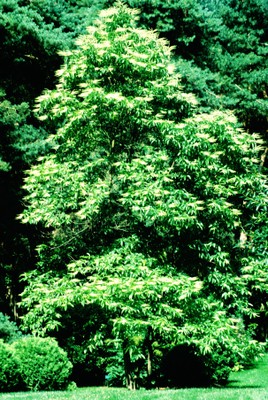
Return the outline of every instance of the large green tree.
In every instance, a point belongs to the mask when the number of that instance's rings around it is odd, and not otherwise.
[[[31,110],[34,99],[45,87],[51,88],[56,83],[54,72],[60,65],[59,49],[73,48],[75,37],[84,32],[86,25],[91,24],[96,12],[100,9],[115,2],[111,0],[86,1],[40,0],[0,0],[0,24],[1,96],[0,114],[1,134],[0,157],[0,183],[5,189],[1,201],[0,263],[1,273],[0,303],[2,311],[16,314],[16,299],[19,288],[18,279],[20,272],[27,269],[26,265],[35,265],[32,250],[39,235],[39,231],[20,224],[14,218],[21,211],[22,201],[21,183],[23,170],[49,149],[45,140],[48,131],[52,132],[56,127],[54,119],[48,126],[39,124],[34,117]],[[186,92],[194,92],[199,99],[198,107],[204,111],[228,108],[233,109],[245,126],[252,131],[259,131],[266,137],[267,125],[267,10],[267,2],[263,0],[254,0],[246,2],[226,0],[217,1],[213,0],[179,0],[172,2],[127,0],[130,7],[139,7],[141,11],[139,26],[157,29],[163,37],[167,37],[176,47],[174,54],[179,72]]]
[[[100,18],[77,43],[78,49],[62,53],[65,57],[64,66],[57,72],[58,82],[55,90],[45,91],[38,101],[37,108],[41,120],[54,122],[59,128],[48,140],[52,150],[28,171],[25,183],[27,207],[21,217],[24,222],[47,228],[47,238],[38,248],[39,262],[36,270],[25,276],[27,285],[21,299],[25,312],[24,325],[39,334],[52,332],[60,325],[65,312],[77,305],[96,305],[104,310],[112,326],[109,340],[122,347],[127,385],[134,388],[143,360],[148,359],[148,380],[152,372],[153,345],[157,340],[163,347],[186,343],[194,347],[196,352],[204,357],[209,381],[219,381],[228,375],[228,368],[252,354],[255,345],[244,325],[244,317],[255,313],[249,301],[251,293],[248,278],[243,276],[243,254],[246,246],[248,260],[254,254],[249,244],[257,220],[263,221],[263,213],[267,204],[267,194],[264,177],[260,173],[259,158],[262,142],[257,136],[251,136],[238,127],[235,117],[227,113],[197,114],[195,97],[181,90],[180,79],[171,61],[172,49],[154,32],[136,28],[137,13],[118,2],[115,7],[102,12]],[[92,346],[104,340],[101,327],[91,338]],[[263,264],[259,262],[258,267],[265,274]]]

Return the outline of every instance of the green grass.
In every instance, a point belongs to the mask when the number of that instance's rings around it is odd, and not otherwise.
[[[121,388],[111,388],[101,387],[83,388],[68,392],[39,392],[33,393],[29,392],[19,393],[4,393],[0,394],[0,400],[79,400],[169,400],[268,400],[268,354],[258,364],[256,368],[231,374],[229,383],[227,387],[223,388],[196,389],[162,390],[153,390],[149,391],[141,390],[134,392]]]

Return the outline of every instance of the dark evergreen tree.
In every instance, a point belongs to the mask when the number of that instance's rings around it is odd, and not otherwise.
[[[34,267],[34,255],[33,250],[36,238],[43,233],[22,225],[15,219],[22,209],[22,192],[21,188],[24,170],[34,163],[38,157],[46,153],[48,146],[45,140],[48,132],[52,132],[56,128],[50,125],[40,127],[40,122],[33,117],[32,108],[36,97],[46,87],[53,87],[55,80],[55,71],[59,66],[60,58],[58,54],[59,50],[67,49],[74,46],[74,38],[85,31],[85,26],[89,24],[99,8],[105,5],[105,1],[95,2],[86,2],[77,6],[77,2],[59,0],[55,2],[50,0],[38,1],[0,0],[0,129],[0,184],[3,192],[0,203],[0,310],[16,315],[17,295],[20,291],[19,276],[25,270]]]
[[[177,56],[177,67],[182,76],[182,81],[188,91],[193,92],[197,95],[204,110],[219,108],[224,109],[233,109],[246,128],[252,132],[256,131],[262,133],[266,138],[267,126],[267,84],[268,80],[267,63],[268,50],[267,45],[267,34],[268,12],[267,2],[263,0],[252,0],[248,1],[232,0],[177,0],[172,2],[143,0],[144,1],[129,0],[128,5],[141,8],[141,25],[156,29],[176,47],[175,52]]]

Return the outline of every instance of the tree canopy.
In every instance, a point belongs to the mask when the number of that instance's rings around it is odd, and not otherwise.
[[[113,0],[54,1],[0,0],[0,56],[1,60],[0,115],[1,134],[0,155],[0,181],[4,191],[1,201],[0,229],[1,257],[0,303],[2,310],[17,317],[16,301],[21,289],[19,278],[20,273],[35,267],[34,247],[43,235],[40,231],[28,225],[23,226],[16,220],[16,216],[24,207],[21,188],[24,171],[49,149],[46,137],[56,129],[55,120],[51,120],[49,125],[37,121],[32,111],[34,101],[44,88],[53,88],[56,83],[55,72],[60,66],[61,58],[57,51],[72,49],[75,45],[74,40],[80,34],[86,32],[86,25],[91,25],[98,11],[113,4]],[[198,99],[198,110],[206,111],[232,109],[239,118],[245,128],[252,132],[258,131],[267,140],[267,0],[253,0],[245,2],[234,0],[177,0],[172,2],[127,0],[126,4],[133,8],[139,7],[141,11],[138,26],[148,29],[157,29],[161,37],[166,37],[175,47],[172,57],[181,76],[181,81],[187,93],[194,92]],[[261,153],[262,164],[267,165],[267,149]]]
[[[47,142],[51,150],[30,168],[25,181],[27,207],[21,216],[22,222],[45,227],[46,237],[38,249],[39,257],[38,268],[25,276],[27,284],[22,297],[25,313],[24,324],[39,334],[53,332],[61,323],[67,311],[78,304],[99,306],[104,310],[112,326],[108,339],[116,346],[122,346],[127,384],[133,386],[148,352],[148,360],[154,357],[153,347],[157,341],[164,348],[186,343],[194,347],[196,352],[204,357],[208,370],[208,379],[215,382],[226,379],[230,367],[251,357],[259,348],[245,327],[259,305],[251,301],[255,291],[252,281],[261,283],[267,274],[266,252],[255,252],[255,246],[265,246],[260,233],[266,230],[267,188],[260,166],[260,155],[263,150],[263,143],[259,136],[245,133],[231,112],[200,113],[194,96],[182,90],[180,77],[172,60],[172,48],[154,32],[137,27],[137,12],[117,1],[116,6],[101,12],[100,17],[77,42],[77,48],[61,52],[65,62],[57,72],[58,82],[55,89],[46,91],[39,97],[36,110],[40,119],[57,127],[55,134],[50,135]],[[105,339],[101,328],[89,341],[93,347]],[[259,234],[255,233],[256,224],[260,227]],[[152,372],[148,366],[148,380]]]

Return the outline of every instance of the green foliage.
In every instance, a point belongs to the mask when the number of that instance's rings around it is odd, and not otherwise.
[[[90,24],[96,13],[99,9],[105,6],[107,2],[103,0],[93,2],[89,1],[44,0],[40,1],[16,0],[0,0],[0,61],[1,65],[0,76],[1,81],[0,94],[0,126],[1,130],[0,151],[0,184],[4,191],[0,201],[0,236],[1,248],[0,271],[0,309],[16,316],[17,312],[16,305],[19,293],[22,289],[19,280],[19,275],[35,265],[35,257],[34,250],[37,238],[44,233],[26,226],[22,227],[16,220],[16,215],[22,211],[22,194],[21,187],[25,169],[48,151],[49,146],[46,140],[48,132],[52,133],[55,129],[54,125],[40,125],[32,113],[32,107],[35,98],[46,87],[53,87],[55,80],[55,70],[59,68],[60,58],[57,51],[74,47],[74,38],[86,31],[86,25]]]
[[[22,377],[23,382],[26,389],[35,391],[42,390],[55,390],[67,388],[68,381],[71,371],[72,366],[65,353],[58,345],[56,341],[50,338],[26,337],[13,343],[12,346],[13,357],[18,365],[18,369]]]
[[[56,124],[58,130],[47,139],[52,150],[28,171],[25,183],[27,207],[20,217],[24,223],[39,224],[50,229],[51,234],[48,240],[39,247],[40,269],[24,275],[27,285],[22,296],[22,303],[25,311],[24,324],[36,332],[44,334],[59,328],[71,307],[79,305],[101,307],[113,327],[109,340],[115,346],[121,347],[127,384],[133,387],[145,368],[145,360],[153,356],[152,345],[156,338],[166,348],[182,343],[196,346],[200,355],[207,356],[216,381],[225,379],[226,374],[235,363],[243,363],[247,346],[258,347],[245,332],[243,316],[251,317],[255,311],[250,302],[251,288],[243,274],[243,256],[254,257],[253,250],[242,244],[241,233],[251,237],[256,221],[263,221],[267,204],[267,190],[265,179],[261,174],[259,158],[263,143],[257,135],[249,135],[240,128],[233,114],[218,112],[193,115],[196,104],[195,98],[181,90],[180,79],[171,60],[171,48],[153,32],[136,28],[137,13],[118,2],[115,7],[102,12],[98,21],[78,40],[76,49],[61,53],[65,58],[64,66],[57,72],[58,84],[55,90],[47,90],[39,97],[36,110],[41,120]],[[101,326],[94,335],[90,335],[89,351],[103,344],[107,339]]]
[[[19,339],[22,335],[21,331],[20,331],[15,322],[9,320],[11,319],[2,313],[0,313],[0,339],[7,343],[13,342],[15,340]]]
[[[254,368],[232,373],[230,382],[228,383],[228,387],[192,388],[180,390],[164,388],[162,387],[156,390],[145,391],[143,390],[131,392],[123,388],[117,388],[97,387],[79,388],[72,392],[64,391],[57,391],[49,394],[53,399],[64,400],[70,399],[89,400],[103,400],[108,397],[111,400],[154,400],[158,399],[165,400],[177,400],[178,398],[182,400],[235,400],[240,398],[254,400],[263,400],[266,396],[268,384],[268,370],[267,355],[264,356]],[[48,396],[48,392],[33,392],[12,393],[12,399],[17,400],[47,400]],[[8,393],[1,393],[1,400],[9,400],[11,395]]]
[[[143,27],[157,29],[161,35],[169,39],[172,44],[176,46],[177,64],[186,90],[194,92],[200,100],[200,106],[207,110],[217,108],[232,109],[244,124],[252,131],[257,131],[266,135],[267,127],[267,45],[267,23],[268,19],[267,6],[263,0],[253,0],[249,2],[242,2],[238,0],[205,1],[201,0],[178,0],[171,2],[159,0],[154,2],[146,0],[140,1],[128,0],[128,4],[132,7],[138,7],[142,10],[140,23]]]
[[[13,343],[8,345],[0,338],[0,356],[1,360],[0,367],[0,391],[13,391],[21,389],[34,390],[53,390],[66,388],[68,384],[72,366],[67,357],[66,353],[60,348],[55,340],[27,336],[22,339],[10,322],[6,318],[6,324],[9,328],[9,332],[5,329],[5,340]],[[10,336],[7,338],[7,333]]]
[[[0,390],[5,392],[17,390],[21,388],[21,377],[18,369],[18,365],[16,361],[13,356],[10,346],[5,343],[1,338],[0,340],[0,361],[1,359],[0,366]]]
[[[23,170],[48,151],[47,132],[53,132],[61,124],[54,119],[49,124],[40,126],[33,116],[31,109],[34,99],[45,87],[52,88],[56,82],[54,71],[59,67],[60,62],[59,50],[74,48],[74,38],[86,32],[86,26],[91,24],[99,10],[111,5],[114,1],[103,0],[95,1],[33,0],[0,0],[0,23],[1,39],[0,43],[1,83],[0,125],[1,129],[0,160],[0,185],[5,188],[5,195],[1,199],[1,235],[0,240],[3,245],[1,264],[1,307],[6,311],[11,312],[9,304],[16,303],[16,298],[19,291],[18,275],[35,263],[33,250],[36,239],[44,233],[25,226],[21,227],[15,220],[15,216],[22,210],[22,194],[20,187],[22,182]],[[267,124],[267,45],[267,2],[263,0],[254,0],[247,2],[224,0],[219,1],[209,0],[204,1],[178,0],[172,2],[128,0],[128,5],[141,9],[139,26],[157,29],[162,37],[166,37],[175,45],[176,63],[186,92],[194,92],[201,101],[197,109],[208,112],[212,109],[232,108],[249,130],[262,132],[266,136]],[[58,258],[58,268],[63,256],[59,246],[58,255],[53,254],[51,262],[55,266],[55,259]],[[127,70],[119,69],[118,73],[126,74]],[[48,266],[47,258],[43,263]],[[68,244],[72,247],[73,241]]]
[[[82,0],[79,2],[71,0],[59,0],[56,2],[52,0],[43,0],[41,4],[39,0],[32,0],[30,6],[34,10],[41,16],[47,24],[60,29],[66,34],[67,32],[69,37],[76,37],[80,34],[85,32],[86,26],[91,25],[100,10],[108,6],[110,0]]]
[[[11,100],[28,101],[42,89],[42,85],[49,70],[48,62],[50,61],[54,63],[57,58],[56,52],[58,48],[62,48],[60,43],[64,40],[60,29],[53,31],[52,26],[46,28],[41,16],[28,6],[21,6],[18,0],[10,2],[2,0],[0,4],[1,16],[0,23],[2,35],[1,46],[1,63],[4,67],[1,70],[1,74],[2,84]]]
[[[121,348],[115,348],[113,352],[110,354],[108,354],[108,361],[105,369],[106,373],[105,378],[105,384],[110,387],[121,387],[125,385],[125,372],[124,363],[123,352]]]
[[[0,236],[1,248],[0,273],[1,277],[0,286],[0,306],[3,311],[16,315],[16,304],[18,294],[21,290],[19,275],[34,264],[34,254],[35,240],[40,233],[27,227],[22,227],[16,220],[16,215],[22,211],[22,195],[21,186],[25,168],[36,161],[38,157],[46,153],[49,147],[46,141],[48,129],[52,133],[55,127],[40,125],[33,115],[31,108],[35,98],[46,87],[51,87],[55,79],[54,72],[59,66],[60,58],[57,52],[62,49],[73,46],[73,38],[85,30],[85,24],[90,22],[90,19],[95,12],[96,7],[84,6],[64,1],[37,1],[0,0],[0,59],[1,67],[0,76],[1,80],[0,95],[0,126],[1,130],[0,151],[0,184],[4,191],[0,201]]]

